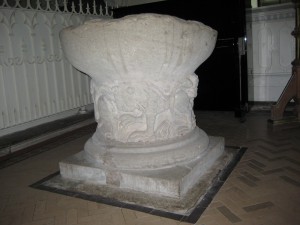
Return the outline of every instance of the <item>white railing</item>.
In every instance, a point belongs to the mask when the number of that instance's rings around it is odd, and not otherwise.
[[[60,45],[59,36],[60,30],[68,26],[80,24],[89,19],[103,17],[110,17],[111,15],[107,6],[100,5],[97,11],[95,0],[93,6],[93,10],[89,10],[89,4],[85,4],[88,8],[84,9],[83,4],[77,5],[72,4],[70,9],[66,0],[59,1],[49,0],[44,1],[38,0],[32,5],[33,0],[0,0],[0,135],[7,134],[9,129],[35,121],[54,116],[71,110],[92,104],[89,87],[89,77],[84,75],[72,67],[65,58]]]
[[[15,8],[30,9],[44,11],[71,13],[81,14],[88,15],[108,16],[112,16],[112,12],[111,8],[107,4],[107,3],[102,0],[2,0],[0,3],[0,7],[8,7]]]

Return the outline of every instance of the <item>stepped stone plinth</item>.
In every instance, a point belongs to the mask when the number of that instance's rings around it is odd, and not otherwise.
[[[193,101],[197,94],[198,77],[194,73],[197,67],[205,61],[213,51],[218,33],[211,28],[199,22],[183,20],[172,16],[155,14],[138,14],[124,17],[120,19],[100,19],[88,21],[81,26],[64,28],[60,35],[62,45],[65,55],[73,66],[91,77],[91,91],[94,101],[95,118],[98,124],[96,131],[85,145],[84,150],[60,162],[60,173],[63,179],[73,181],[80,182],[100,190],[114,190],[116,194],[111,196],[118,200],[130,202],[153,207],[165,207],[172,212],[172,202],[167,207],[162,204],[157,206],[148,199],[172,199],[178,203],[187,199],[191,202],[181,208],[174,204],[173,209],[185,213],[197,202],[198,196],[191,198],[200,184],[204,182],[209,184],[216,174],[228,161],[224,148],[224,139],[220,137],[210,137],[196,125],[193,109]],[[142,197],[135,201],[135,194]],[[119,193],[128,193],[123,195]]]

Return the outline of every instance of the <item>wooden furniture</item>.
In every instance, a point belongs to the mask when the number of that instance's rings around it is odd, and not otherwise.
[[[296,22],[294,31],[292,33],[296,40],[296,57],[292,64],[293,68],[292,69],[292,75],[281,95],[278,100],[271,108],[271,117],[270,122],[275,125],[279,124],[294,123],[300,123],[300,10],[300,0],[294,0],[296,12]],[[285,109],[292,99],[295,103],[294,116],[284,116]]]

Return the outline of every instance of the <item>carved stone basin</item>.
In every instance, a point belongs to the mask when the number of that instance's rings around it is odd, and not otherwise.
[[[208,137],[206,133],[196,126],[193,110],[193,101],[197,94],[198,77],[194,73],[197,67],[209,57],[214,48],[218,32],[200,22],[183,20],[172,16],[155,14],[138,14],[116,19],[100,19],[88,21],[77,27],[70,27],[63,29],[60,35],[63,50],[71,64],[79,70],[91,76],[91,92],[94,100],[95,116],[98,126],[94,135],[87,142],[83,151],[59,163],[62,177],[94,184],[153,194],[159,196],[167,196],[175,198],[181,198],[187,194],[199,180],[213,166],[223,153],[224,147],[224,139],[220,137]]]
[[[169,16],[156,14],[138,14],[140,15],[129,16],[119,19],[98,19],[85,22],[84,25],[73,27],[68,27],[61,32],[61,40],[63,49],[66,56],[74,67],[91,76],[98,85],[105,83],[119,81],[130,81],[147,80],[163,82],[178,81],[189,75],[193,74],[195,70],[213,51],[217,35],[217,32],[209,27],[199,22],[193,21],[188,21]]]

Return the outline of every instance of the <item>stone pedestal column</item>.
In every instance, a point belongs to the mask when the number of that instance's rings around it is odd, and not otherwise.
[[[102,19],[89,21],[78,27],[69,27],[63,30],[60,36],[63,49],[66,56],[74,67],[92,77],[91,92],[94,100],[95,116],[98,126],[96,132],[87,142],[83,151],[65,160],[60,163],[60,171],[63,178],[94,184],[162,196],[181,198],[196,184],[203,175],[207,173],[224,152],[224,139],[220,137],[208,137],[206,133],[196,126],[193,110],[193,101],[197,94],[198,77],[194,73],[195,69],[210,56],[214,48],[218,32],[199,22],[182,20],[171,16],[154,14],[141,14],[128,16],[120,19]]]

